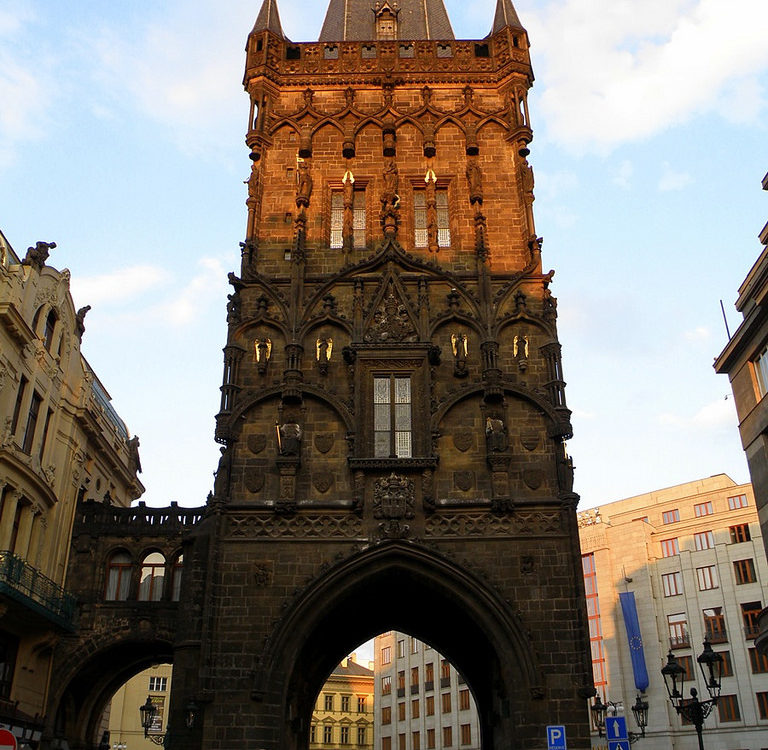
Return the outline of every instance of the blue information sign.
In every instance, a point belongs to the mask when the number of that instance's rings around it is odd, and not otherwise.
[[[566,726],[558,725],[546,727],[548,750],[567,750],[565,727]]]
[[[608,750],[630,750],[630,743],[628,739],[623,739],[621,740],[612,740],[608,742]]]
[[[626,741],[628,738],[626,719],[624,716],[609,716],[605,718],[605,730],[606,736],[609,741],[622,740]],[[610,750],[618,750],[618,748],[613,748]]]

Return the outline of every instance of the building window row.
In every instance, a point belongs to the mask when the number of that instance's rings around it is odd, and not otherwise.
[[[329,244],[331,249],[363,249],[366,245],[367,212],[365,186],[358,180],[357,185],[344,189],[335,189],[331,191]],[[446,187],[430,185],[422,188],[414,188],[413,196],[414,247],[419,248],[437,247],[441,248],[450,247],[451,241],[449,217],[448,191]]]
[[[143,558],[139,567],[139,578],[135,598],[140,601],[160,601],[167,597],[172,601],[178,601],[180,596],[183,561],[183,554],[177,555],[169,565],[161,552],[151,552]],[[105,592],[105,601],[126,601],[130,598],[135,567],[134,563],[129,553],[125,551],[117,551],[111,556],[107,564]],[[165,581],[170,576],[170,587],[166,590]]]

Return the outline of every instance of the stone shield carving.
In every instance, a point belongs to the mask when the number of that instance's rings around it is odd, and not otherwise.
[[[525,431],[521,433],[520,438],[521,443],[526,450],[531,451],[535,450],[539,444],[539,433],[535,431]]]
[[[458,471],[454,473],[454,485],[460,490],[467,491],[473,487],[474,483],[474,473],[471,471]]]
[[[265,466],[259,466],[253,468],[247,469],[245,473],[245,480],[244,482],[248,490],[253,493],[258,493],[263,489],[265,482]]]
[[[321,453],[325,454],[329,452],[333,445],[335,440],[335,437],[333,433],[320,433],[315,436],[314,441],[315,448]]]
[[[247,439],[247,444],[248,448],[252,453],[257,454],[263,451],[266,445],[266,435],[262,434],[256,434],[254,435],[249,435]]]
[[[375,519],[390,519],[397,520],[414,517],[414,490],[413,481],[405,477],[393,473],[388,477],[379,479],[375,484],[373,494],[373,513]]]
[[[537,489],[541,486],[543,479],[543,473],[541,469],[533,468],[525,469],[522,473],[522,477],[525,484],[531,489]]]
[[[332,473],[327,471],[322,471],[314,474],[312,479],[313,485],[318,492],[323,493],[327,492],[333,484],[334,480]]]
[[[473,436],[471,431],[467,430],[464,430],[457,433],[453,436],[453,442],[455,447],[462,452],[466,452],[473,445]]]

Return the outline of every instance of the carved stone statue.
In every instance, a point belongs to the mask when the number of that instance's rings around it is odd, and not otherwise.
[[[506,428],[502,419],[498,418],[487,417],[486,422],[486,435],[487,447],[489,452],[503,452],[507,450],[508,446],[508,440]]]
[[[470,204],[478,203],[482,204],[483,200],[482,173],[476,159],[470,159],[467,164],[466,175],[469,186]]]
[[[278,446],[281,456],[300,456],[301,452],[301,448],[302,430],[300,425],[296,423],[285,423],[279,427],[278,434],[279,442]]]
[[[333,346],[333,338],[318,338],[316,344],[316,357],[318,364],[318,368],[321,375],[326,375],[328,371],[328,365],[331,358]]]
[[[76,314],[76,329],[78,336],[79,340],[82,341],[82,337],[84,333],[85,329],[84,320],[86,315],[92,306],[88,305],[79,309]]]
[[[311,174],[311,168],[309,162],[303,160],[298,162],[298,182],[296,194],[296,205],[299,207],[303,206],[306,207],[308,206],[313,187],[313,182]]]
[[[137,473],[142,473],[142,470],[139,453],[139,448],[140,442],[138,436],[135,436],[127,441],[127,446],[129,454],[129,465],[132,472]]]
[[[399,203],[399,197],[398,193],[399,185],[399,175],[397,166],[394,159],[388,159],[384,169],[383,177],[384,181],[384,189],[381,196],[381,202],[386,206],[388,205],[396,208]]]
[[[37,241],[35,247],[29,247],[25,257],[22,261],[22,265],[26,265],[34,267],[39,271],[44,267],[45,263],[49,256],[51,250],[57,247],[55,242],[47,243],[49,242]]]
[[[463,377],[467,375],[467,365],[466,361],[468,352],[468,339],[465,333],[451,335],[452,350],[454,355],[454,375],[457,377]]]
[[[221,500],[228,492],[229,488],[231,465],[231,451],[226,447],[220,448],[221,455],[215,475],[214,486],[214,494],[217,499]]]

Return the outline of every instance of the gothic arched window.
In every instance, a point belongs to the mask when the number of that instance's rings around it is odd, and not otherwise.
[[[128,599],[132,567],[131,557],[125,552],[117,552],[110,557],[107,566],[107,578],[105,596],[106,601],[124,601]]]
[[[146,555],[142,563],[138,596],[138,601],[157,601],[162,600],[165,574],[165,558],[160,552],[154,552]]]

